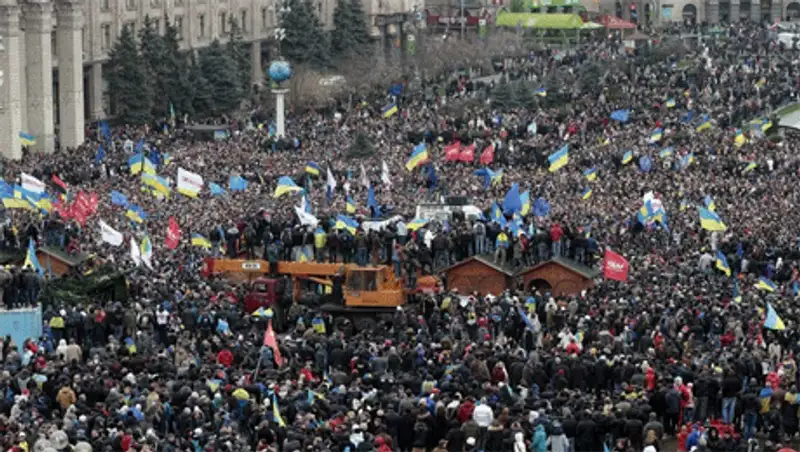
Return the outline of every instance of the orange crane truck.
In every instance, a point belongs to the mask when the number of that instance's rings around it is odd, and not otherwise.
[[[206,258],[201,272],[206,276],[217,276],[248,284],[251,291],[245,296],[245,309],[249,314],[260,308],[272,308],[279,323],[283,321],[282,310],[293,302],[299,302],[305,293],[321,288],[328,302],[322,304],[321,311],[350,318],[357,329],[373,327],[379,318],[390,316],[399,307],[404,305],[408,297],[420,293],[435,293],[440,289],[439,280],[433,276],[418,277],[416,287],[409,289],[404,287],[403,281],[396,279],[390,267],[384,265],[364,266],[353,264],[282,261],[270,268],[270,263],[263,260]],[[291,282],[289,288],[281,281]]]

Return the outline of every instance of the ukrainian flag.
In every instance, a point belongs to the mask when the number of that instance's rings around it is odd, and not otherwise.
[[[655,128],[651,133],[648,139],[648,143],[652,144],[657,142],[661,140],[663,136],[663,128]]]
[[[25,132],[20,132],[19,135],[20,141],[23,146],[30,146],[35,145],[36,141],[36,137]]]
[[[585,200],[589,199],[592,195],[593,191],[592,191],[591,187],[586,187],[582,194],[582,199]]]
[[[671,147],[667,147],[660,151],[659,156],[660,158],[665,159],[669,157],[673,154],[674,148],[670,146]]]
[[[731,270],[725,255],[721,251],[717,251],[716,256],[716,260],[715,264],[716,268],[723,272],[729,277],[731,276]]]
[[[490,180],[493,187],[494,186],[499,185],[502,181],[503,176],[505,172],[501,169],[490,176]]]
[[[742,174],[746,174],[751,171],[755,169],[757,166],[758,165],[754,162],[750,162],[745,168],[742,172]]]
[[[200,234],[192,234],[191,239],[191,245],[209,249],[213,246],[210,241]]]
[[[756,288],[770,292],[774,292],[776,290],[776,286],[775,283],[768,279],[764,277],[760,277],[758,281],[755,285]]]
[[[348,195],[346,199],[346,209],[347,213],[352,214],[356,213],[357,209],[357,207],[351,196]]]
[[[591,168],[584,171],[583,174],[589,182],[596,180],[597,176],[597,172],[596,168]]]
[[[35,247],[33,239],[29,239],[29,244],[23,268],[29,267],[35,270],[40,276],[44,276],[44,271],[40,264],[37,256],[35,251]]]
[[[676,106],[676,102],[674,98],[669,98],[668,100],[667,98],[666,104],[667,108],[673,108]]]
[[[126,215],[128,218],[137,223],[141,223],[147,218],[146,214],[140,206],[136,205],[129,205]]]
[[[4,195],[2,199],[3,204],[6,209],[27,209],[31,206],[27,200],[18,198],[12,196]]]
[[[765,132],[773,126],[773,125],[772,121],[767,118],[764,118],[761,124],[760,128],[762,132]]]
[[[549,170],[550,172],[554,172],[561,168],[565,166],[569,163],[569,145],[565,144],[563,147],[549,156],[548,159],[550,165]]]
[[[415,231],[425,226],[428,222],[429,221],[425,219],[421,219],[417,218],[406,224],[407,229],[413,231]]]
[[[785,325],[781,318],[777,314],[773,307],[772,307],[770,303],[767,303],[767,314],[764,323],[764,328],[775,330],[785,330]]]
[[[154,174],[146,173],[142,175],[142,183],[145,185],[151,187],[155,191],[164,195],[165,196],[169,196],[170,190],[169,182],[164,178]]]
[[[415,147],[405,165],[408,171],[411,171],[418,166],[424,162],[428,160],[428,154],[427,147],[425,143],[421,143]]]
[[[757,88],[761,88],[765,86],[767,82],[767,81],[765,77],[761,77],[755,84],[756,89]]]
[[[345,215],[338,215],[335,226],[338,229],[346,229],[351,235],[355,235],[359,225],[357,221],[350,217]]]
[[[633,155],[631,150],[625,152],[622,158],[622,164],[624,165],[630,163],[633,159]]]
[[[273,417],[275,422],[281,427],[286,427],[286,423],[281,416],[280,411],[278,404],[277,398],[273,393],[272,399]]]
[[[696,132],[700,132],[704,130],[712,128],[711,127],[711,123],[710,119],[708,115],[704,115],[702,119],[702,120],[701,124],[696,127]]]
[[[680,204],[679,211],[683,211],[689,208],[691,204],[688,200],[684,199],[683,198],[680,202]]]
[[[309,161],[306,166],[305,168],[305,172],[311,175],[315,176],[319,176],[321,169],[319,165],[315,162],[311,161]]]
[[[689,153],[691,154],[687,154],[681,158],[680,165],[681,168],[685,168],[692,164],[693,163],[695,159],[693,153]]]
[[[702,228],[706,230],[713,231],[723,231],[727,230],[727,226],[723,223],[721,219],[716,213],[705,208],[699,208],[700,223]]]
[[[742,130],[740,129],[736,129],[734,143],[736,147],[740,147],[744,145],[747,141],[746,137],[744,135]]]
[[[151,161],[141,153],[139,153],[128,159],[128,164],[131,174],[135,175],[141,172],[148,174],[156,174],[156,170],[155,167]]]
[[[540,97],[546,97],[547,95],[547,89],[543,87],[541,87],[535,91],[535,94]]]
[[[529,191],[527,191],[520,195],[521,207],[520,214],[525,217],[530,212],[531,208],[530,196]]]
[[[277,198],[287,193],[294,192],[298,192],[303,190],[289,177],[287,176],[283,176],[279,178],[274,195],[274,198]]]
[[[382,115],[384,119],[389,118],[398,112],[398,108],[396,104],[394,103],[390,103],[382,108]]]
[[[704,203],[706,208],[711,211],[714,212],[716,207],[715,203],[712,197],[707,195],[704,199]]]

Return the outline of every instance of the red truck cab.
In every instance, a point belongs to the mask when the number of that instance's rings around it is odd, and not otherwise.
[[[245,297],[245,302],[244,307],[247,313],[250,314],[262,307],[266,309],[277,305],[280,299],[281,294],[279,289],[280,285],[278,280],[271,278],[261,277],[254,280],[250,283],[250,291]]]

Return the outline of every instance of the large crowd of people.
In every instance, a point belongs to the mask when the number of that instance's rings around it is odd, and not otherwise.
[[[410,452],[725,451],[790,448],[798,433],[798,273],[800,194],[792,188],[800,174],[800,155],[791,129],[778,130],[774,110],[797,99],[800,78],[795,51],[779,45],[769,27],[741,24],[702,38],[695,49],[681,50],[667,39],[630,53],[614,35],[582,43],[570,51],[540,50],[502,62],[499,82],[483,83],[458,71],[424,79],[391,98],[381,91],[353,108],[289,114],[286,137],[275,142],[268,118],[259,114],[233,124],[229,137],[211,141],[194,138],[179,121],[145,127],[98,127],[80,148],[4,162],[2,174],[10,186],[24,172],[46,183],[55,205],[47,209],[5,208],[2,250],[26,250],[31,240],[89,258],[65,277],[83,281],[105,268],[126,271],[128,300],[49,298],[44,305],[45,333],[21,343],[2,339],[0,443],[3,450],[220,451]],[[495,263],[521,268],[560,255],[598,268],[604,248],[614,249],[631,263],[627,281],[599,280],[594,288],[568,297],[514,287],[500,294],[447,292],[419,296],[367,331],[306,305],[294,303],[274,336],[268,316],[246,313],[241,285],[201,273],[202,259],[209,255],[387,264],[411,286],[418,273],[445,277],[440,270],[476,254],[491,254]],[[484,212],[419,224],[414,208],[447,197],[464,197]],[[8,269],[3,298],[9,308],[33,302],[40,289],[33,270]],[[173,182],[170,196],[159,195],[128,167],[130,159],[143,151],[159,176]],[[535,206],[513,215],[495,214],[514,183]],[[206,184],[197,198],[175,191],[178,168],[200,175]],[[499,103],[513,84],[535,93],[532,104]],[[474,162],[452,161],[447,154],[454,142],[475,146]],[[715,212],[726,229],[701,227],[697,206]],[[427,144],[428,160],[408,171],[409,155],[421,141]],[[547,157],[568,144],[569,163],[554,171]],[[302,189],[275,197],[277,182],[285,175]],[[657,219],[639,219],[646,195],[645,211],[658,203]],[[474,172],[486,166],[496,175],[486,182]],[[231,176],[246,180],[244,189],[229,190]],[[495,149],[491,164],[479,163],[489,145]],[[362,223],[341,228],[339,214]],[[394,116],[383,112],[392,101],[400,108]],[[129,241],[151,245],[132,253]],[[385,220],[378,231],[363,225]]]

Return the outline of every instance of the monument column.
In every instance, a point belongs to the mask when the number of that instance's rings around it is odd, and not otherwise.
[[[19,136],[22,126],[21,82],[22,68],[20,62],[20,9],[17,0],[0,0],[0,38],[2,42],[0,49],[0,69],[2,73],[0,77],[0,147],[3,156],[12,159],[21,159],[21,145]]]
[[[83,10],[81,0],[59,0],[56,7],[57,13],[57,42],[59,81],[59,141],[62,148],[75,148],[83,143],[85,130],[84,119],[83,66]]]
[[[105,115],[103,101],[103,88],[102,67],[102,63],[97,62],[92,65],[90,76],[89,94],[90,100],[90,116],[92,120],[97,120],[104,119]]]
[[[251,64],[252,68],[251,83],[253,85],[261,85],[263,82],[263,76],[261,46],[261,41],[255,41],[251,43]]]
[[[25,78],[27,85],[28,117],[28,132],[35,137],[35,144],[31,146],[34,151],[49,153],[54,152],[53,84],[52,77],[52,58],[51,43],[52,21],[52,4],[47,0],[26,0],[23,9],[25,28],[26,65]]]

